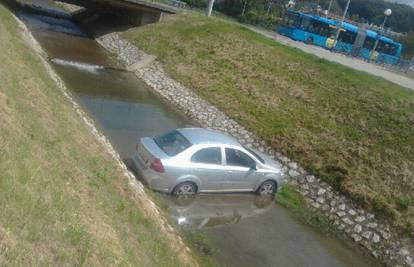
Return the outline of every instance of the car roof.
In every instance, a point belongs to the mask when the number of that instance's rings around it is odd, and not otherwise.
[[[198,128],[183,128],[181,129],[177,129],[177,132],[178,131],[194,145],[199,144],[216,144],[220,145],[224,144],[229,145],[241,146],[239,142],[233,138],[223,133],[216,131],[208,129]]]

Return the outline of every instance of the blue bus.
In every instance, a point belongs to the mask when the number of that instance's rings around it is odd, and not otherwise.
[[[388,64],[398,64],[401,54],[402,48],[402,44],[394,41],[371,30],[367,30],[350,23],[344,22],[338,39],[333,48],[334,51],[349,54],[369,60],[372,59],[378,62]],[[329,48],[329,39],[334,39],[337,29],[341,22],[337,20],[300,12],[289,10],[286,15],[281,26],[278,27],[278,32],[283,35],[295,40],[327,48]],[[375,54],[371,52],[378,38],[378,43]]]

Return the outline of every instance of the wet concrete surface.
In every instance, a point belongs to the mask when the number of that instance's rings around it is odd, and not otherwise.
[[[211,195],[201,195],[189,200],[179,200],[163,195],[167,203],[167,213],[178,227],[203,233],[210,239],[215,251],[214,255],[223,265],[230,266],[372,266],[373,262],[339,240],[326,237],[295,219],[288,211],[270,199],[264,199],[251,194],[213,194]],[[66,21],[60,21],[56,28],[56,21],[26,14],[19,14],[32,30],[35,37],[48,53],[54,67],[80,104],[96,122],[126,162],[134,152],[135,145],[141,136],[153,136],[174,128],[188,126],[193,124],[155,96],[145,84],[129,73],[105,69],[103,66],[116,66],[116,62],[94,41],[85,37],[77,26]],[[62,30],[62,25],[69,29]]]

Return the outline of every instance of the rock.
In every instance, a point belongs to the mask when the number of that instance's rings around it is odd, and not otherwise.
[[[379,231],[383,239],[387,240],[391,238],[391,234],[385,231],[381,230]]]
[[[309,190],[309,185],[307,184],[303,184],[302,183],[301,188],[305,190]]]
[[[342,211],[338,211],[336,214],[340,217],[342,217],[346,215],[346,213]]]
[[[326,204],[322,206],[322,210],[324,211],[328,211],[330,209],[329,205],[326,205]]]
[[[354,241],[356,242],[360,242],[362,240],[361,236],[360,236],[357,234],[352,234],[351,236]]]
[[[345,229],[346,225],[345,224],[341,224],[338,226],[338,230],[342,230]]]
[[[371,220],[375,218],[375,215],[371,213],[367,213],[367,216],[366,216],[368,220]]]
[[[310,175],[306,176],[306,179],[308,183],[313,183],[315,181],[315,177],[313,175]]]
[[[366,225],[369,229],[370,228],[374,229],[377,228],[378,224],[377,226],[377,223],[369,223]]]
[[[331,208],[332,207],[336,206],[336,200],[331,200],[330,203]]]
[[[309,185],[305,184],[305,178],[301,176],[302,177],[299,177],[298,181],[301,185],[302,183],[302,187],[306,185],[307,186]]]
[[[379,243],[380,241],[380,236],[378,234],[374,233],[372,238],[372,242],[375,243]]]
[[[363,237],[368,240],[370,240],[372,236],[372,232],[371,231],[367,231],[363,233],[362,236]]]
[[[343,222],[349,225],[353,225],[354,223],[352,220],[347,217],[345,217],[341,220],[343,220]]]
[[[358,224],[356,224],[353,230],[354,232],[359,233],[362,231],[362,226]]]
[[[355,221],[359,223],[363,222],[364,220],[365,222],[365,217],[363,216],[357,216],[359,217],[355,218]]]
[[[288,163],[288,167],[294,170],[296,170],[298,167],[297,163],[293,162],[289,162],[291,163]]]
[[[398,252],[399,255],[403,256],[407,256],[411,253],[405,248],[401,248]]]
[[[316,202],[313,202],[311,203],[312,207],[313,207],[317,209],[319,209],[321,205],[320,204]]]
[[[325,200],[323,199],[325,198],[319,197],[315,200],[319,203],[322,204],[324,204]]]
[[[405,263],[409,266],[411,267],[414,266],[414,262],[412,257],[408,256],[405,258]]]
[[[306,174],[305,168],[304,170],[302,167],[298,167],[297,170],[298,172],[302,174]]]
[[[355,216],[357,214],[355,210],[351,209],[347,212],[352,216]]]
[[[319,188],[318,192],[317,193],[319,196],[325,194],[326,190],[323,188]]]
[[[347,209],[346,208],[346,205],[344,204],[342,204],[338,206],[338,209],[343,210]]]
[[[287,157],[281,156],[280,159],[282,162],[286,164],[290,162],[290,161]]]
[[[289,170],[289,176],[293,178],[295,178],[299,176],[301,174],[295,170],[291,169],[293,170]]]

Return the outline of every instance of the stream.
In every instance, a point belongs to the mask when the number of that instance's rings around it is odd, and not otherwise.
[[[290,212],[272,200],[266,200],[252,194],[205,194],[186,201],[181,201],[162,195],[168,205],[166,212],[177,226],[186,230],[199,232],[206,235],[214,248],[213,256],[225,266],[374,266],[370,258],[359,253],[357,248],[352,248],[340,240],[326,236],[297,220]],[[127,165],[135,149],[135,145],[141,137],[158,135],[171,129],[198,125],[183,117],[170,106],[161,100],[140,80],[130,73],[116,70],[119,66],[115,59],[102,48],[79,27],[68,18],[54,18],[21,12],[16,15],[28,26],[49,57],[51,64],[71,91],[75,99],[96,123],[99,129],[106,135]]]

